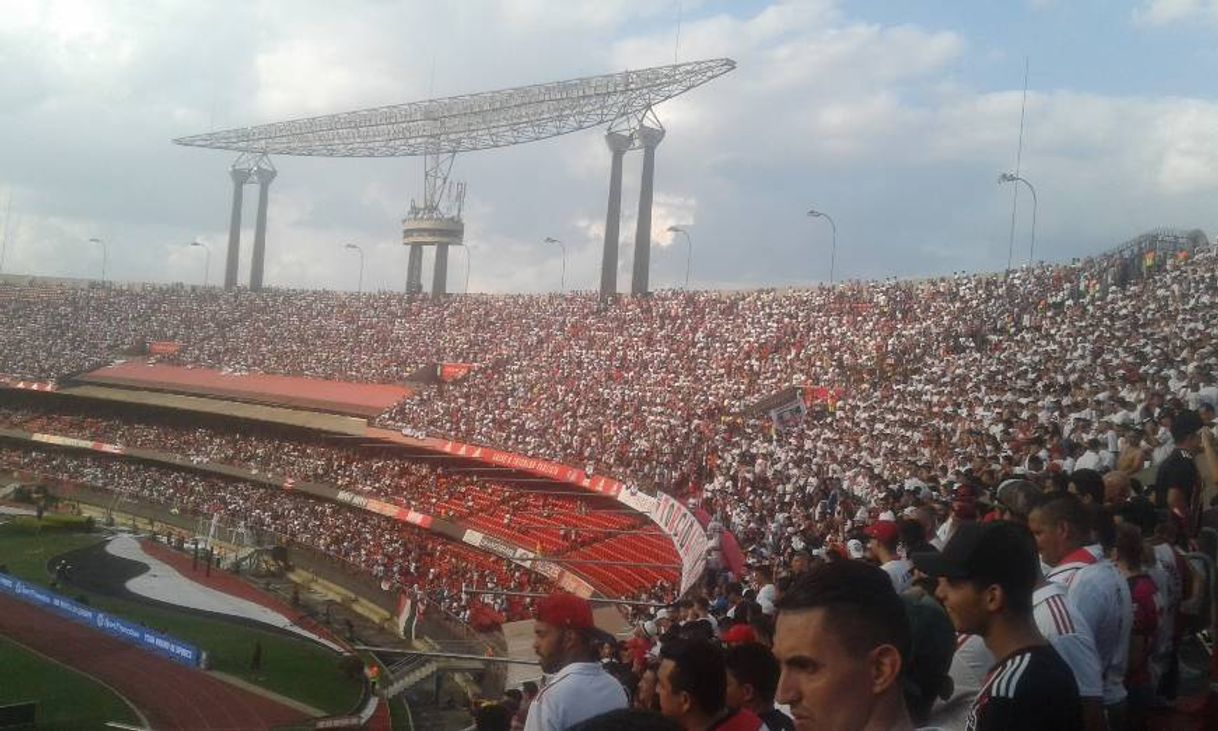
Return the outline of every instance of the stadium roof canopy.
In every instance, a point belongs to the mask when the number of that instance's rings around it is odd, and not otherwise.
[[[353,157],[384,157],[460,153],[540,140],[646,113],[650,107],[692,89],[736,68],[731,59],[712,59],[488,92],[381,107],[214,132],[175,139],[175,144],[256,153],[307,156]]]

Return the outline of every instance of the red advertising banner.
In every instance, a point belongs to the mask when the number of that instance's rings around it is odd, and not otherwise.
[[[451,383],[464,379],[471,371],[474,365],[463,363],[442,363],[437,365],[437,375],[440,380],[446,383]]]
[[[175,355],[180,351],[182,346],[180,342],[172,341],[153,341],[148,343],[148,352],[152,355]]]

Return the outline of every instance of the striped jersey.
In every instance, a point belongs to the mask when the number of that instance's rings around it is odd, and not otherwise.
[[[1073,731],[1082,727],[1082,706],[1072,671],[1049,644],[1022,648],[1001,660],[992,668],[976,698],[966,720],[967,731],[985,731],[1027,729],[1046,731]]]

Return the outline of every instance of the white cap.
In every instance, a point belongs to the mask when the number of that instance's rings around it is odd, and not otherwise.
[[[851,559],[861,559],[864,555],[864,548],[862,542],[857,539],[852,539],[847,542],[846,547]]]

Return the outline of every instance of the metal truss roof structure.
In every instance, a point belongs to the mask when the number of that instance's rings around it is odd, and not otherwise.
[[[450,154],[512,145],[544,139],[643,114],[654,105],[692,89],[736,68],[731,59],[713,59],[475,94],[402,104],[215,132],[174,139],[175,144],[256,153],[307,156],[353,157],[381,157]]]

